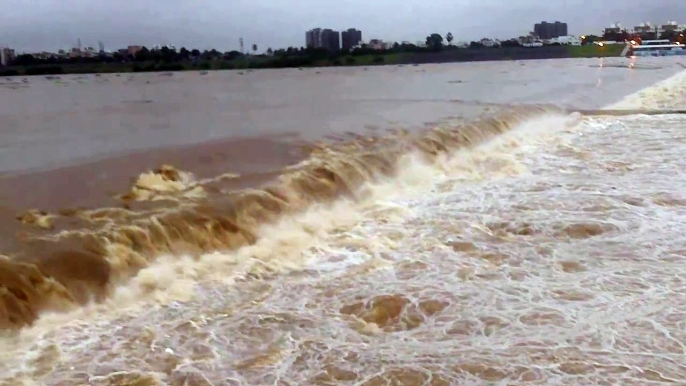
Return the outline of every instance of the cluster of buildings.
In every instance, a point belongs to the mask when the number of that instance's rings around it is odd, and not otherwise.
[[[306,47],[311,48],[319,48],[334,52],[342,50],[347,51],[360,47],[364,44],[367,49],[378,50],[384,50],[391,49],[395,44],[410,45],[421,47],[426,46],[425,41],[418,41],[414,43],[408,41],[398,42],[390,42],[379,39],[371,39],[366,42],[363,42],[362,31],[352,28],[341,32],[330,29],[315,28],[306,32]]]
[[[334,52],[341,50],[347,51],[359,47],[363,44],[362,35],[362,31],[352,28],[341,32],[330,29],[316,28],[306,31],[306,47],[311,48],[319,48]],[[516,39],[510,39],[518,44],[526,46],[540,46],[546,44],[564,44],[581,45],[580,39],[568,35],[568,23],[557,21],[550,23],[543,21],[534,25],[534,30],[529,35],[520,37]],[[382,50],[389,49],[394,46],[394,42],[385,42],[380,39],[371,39],[364,44],[367,49]],[[501,45],[500,41],[496,39],[481,39],[478,43],[486,47],[496,47]],[[404,41],[400,44],[411,44],[422,48],[426,45],[424,41],[419,41],[415,43]],[[456,47],[469,47],[469,43],[456,43]]]
[[[642,23],[632,28],[632,30],[628,30],[622,27],[621,23],[615,23],[603,30],[603,34],[606,35],[619,34],[626,31],[626,32],[640,35],[641,34],[653,33],[657,35],[667,32],[677,32],[686,30],[686,24],[680,24],[674,21],[669,21],[665,24],[659,25],[653,25],[649,22]]]
[[[330,29],[315,28],[306,32],[306,47],[315,48],[322,48],[333,52],[341,50],[347,51],[361,46],[363,42],[361,31],[353,28],[341,32]],[[543,21],[534,25],[534,30],[529,35],[520,37],[516,39],[510,39],[521,45],[528,46],[538,46],[546,44],[564,44],[581,45],[581,40],[573,36],[568,36],[568,23],[557,21],[551,23]],[[369,49],[382,50],[391,48],[395,44],[392,42],[385,42],[380,39],[370,39],[364,46]],[[501,42],[496,39],[482,39],[477,42],[486,47],[495,47],[500,46]],[[424,47],[426,42],[420,41],[413,43],[403,41],[402,44],[410,44],[420,47]],[[459,47],[468,47],[470,43],[456,43],[455,45]]]
[[[559,21],[549,22],[543,21],[534,25],[533,31],[526,35],[503,42],[492,39],[481,39],[478,43],[486,47],[496,47],[506,43],[532,47],[554,44],[571,45],[581,45],[581,39],[568,35],[568,23]],[[362,33],[359,29],[351,28],[341,32],[326,28],[315,28],[306,32],[306,47],[325,49],[332,52],[336,52],[342,50],[347,51],[363,46]],[[647,22],[634,27],[630,30],[622,27],[620,23],[616,23],[603,30],[603,37],[607,40],[613,40],[616,35],[618,43],[622,36],[633,35],[650,38],[672,33],[682,36],[682,31],[686,31],[686,25],[670,21],[665,24],[659,25],[653,25]],[[66,50],[60,50],[56,53],[50,52],[31,53],[36,58],[47,59],[51,58],[110,57],[118,53],[124,56],[135,56],[143,47],[139,45],[131,45],[126,48],[111,52],[106,51],[103,43],[99,42],[99,49],[92,47],[82,47],[79,38],[77,47]],[[0,66],[6,66],[12,63],[16,57],[15,51],[9,48],[0,47]],[[381,50],[392,48],[395,43],[391,42],[385,42],[380,39],[370,39],[364,46],[370,49]],[[413,43],[402,41],[402,45],[413,45],[424,48],[426,42],[420,41]],[[470,47],[469,43],[455,43],[457,47]],[[162,45],[155,45],[152,49],[162,49]],[[169,49],[176,50],[175,46],[167,45]],[[681,43],[685,40],[681,37]]]
[[[362,41],[362,32],[354,28],[341,32],[329,29],[315,28],[306,32],[306,47],[311,48],[322,48],[330,51],[349,50],[360,45]]]
[[[58,58],[62,59],[75,58],[114,57],[112,56],[117,53],[123,56],[134,56],[144,48],[140,45],[129,45],[128,47],[114,51],[106,51],[104,43],[98,42],[99,47],[97,49],[93,47],[82,47],[79,39],[76,47],[65,50],[61,49],[56,52],[50,52],[46,51],[38,52],[32,52],[31,55],[37,59],[43,59]],[[0,47],[0,66],[8,66],[16,59],[17,55],[13,49]],[[176,51],[176,47],[172,45],[155,45],[150,49],[161,49],[165,47]]]
[[[568,24],[565,22],[556,21],[552,23],[543,21],[534,25],[534,29],[527,35],[512,40],[525,47],[540,47],[546,45],[581,45],[581,40],[577,37],[568,34]]]
[[[684,43],[684,35],[683,31],[686,31],[686,24],[680,24],[674,21],[670,21],[665,24],[659,25],[654,25],[648,22],[640,24],[630,29],[625,28],[619,23],[615,23],[604,29],[600,38],[605,44],[621,44],[634,38],[647,39],[671,39],[676,38],[677,42]],[[550,44],[560,44],[581,45],[581,39],[568,35],[568,30],[567,23],[559,22],[550,23],[543,21],[543,22],[535,24],[534,29],[528,36],[523,36],[517,39],[522,46],[540,46]]]

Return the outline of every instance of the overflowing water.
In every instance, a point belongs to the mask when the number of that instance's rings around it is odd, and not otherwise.
[[[34,324],[0,339],[0,381],[7,385],[531,385],[619,384],[623,385],[686,384],[686,245],[682,230],[686,227],[685,120],[683,115],[586,116],[547,110],[514,115],[465,128],[440,127],[397,147],[382,144],[385,153],[357,145],[354,150],[326,150],[294,169],[295,176],[266,191],[272,196],[256,213],[271,220],[265,225],[246,224],[246,215],[231,223],[250,234],[243,243],[208,230],[220,251],[184,254],[169,253],[175,244],[167,232],[166,246],[143,247],[114,219],[97,234],[104,246],[103,256],[118,270],[139,263],[138,269],[103,301],[60,313],[44,313]],[[609,107],[613,109],[677,109],[686,96],[686,77],[682,74]],[[173,197],[188,206],[207,198],[202,183],[156,174],[138,180],[158,195],[195,192]],[[170,231],[164,215],[155,214],[150,221]],[[136,232],[155,232],[138,221]],[[201,227],[187,227],[198,241]],[[275,196],[281,204],[266,211]],[[126,243],[115,231],[129,235]],[[303,180],[302,173],[319,178]],[[60,233],[51,240],[71,236]]]

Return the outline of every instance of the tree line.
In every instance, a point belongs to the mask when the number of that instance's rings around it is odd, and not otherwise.
[[[390,47],[381,50],[369,48],[366,44],[349,51],[328,51],[322,48],[300,47],[291,47],[274,50],[268,48],[265,54],[257,54],[258,46],[252,45],[253,56],[235,50],[223,52],[214,49],[201,51],[197,49],[188,49],[183,47],[178,50],[167,47],[156,49],[150,49],[143,47],[138,51],[132,54],[126,50],[122,50],[109,54],[103,52],[88,56],[81,56],[71,57],[66,53],[43,58],[28,54],[18,55],[10,65],[17,66],[58,65],[70,65],[104,63],[198,63],[220,60],[229,61],[244,59],[248,56],[267,58],[272,57],[276,58],[293,57],[309,58],[313,61],[324,59],[334,59],[338,57],[377,54],[392,52],[415,52],[434,51],[444,49],[457,49],[452,43],[454,39],[453,33],[448,32],[445,37],[435,32],[426,37],[424,46],[407,43],[395,43]],[[609,30],[601,36],[591,35],[583,36],[582,43],[590,43],[601,40],[622,42],[632,40],[667,39],[673,42],[684,43],[686,31],[650,31],[639,33],[631,33],[626,30],[616,31]],[[503,46],[516,46],[521,45],[515,39],[499,42]],[[485,47],[482,43],[473,40],[467,47],[474,49]],[[446,47],[444,40],[448,43]]]
[[[16,57],[10,65],[25,67],[43,65],[69,65],[111,63],[131,63],[135,64],[148,63],[160,63],[164,64],[181,63],[201,63],[219,60],[232,61],[250,56],[263,57],[274,57],[276,62],[285,57],[299,57],[304,64],[323,59],[333,59],[345,56],[356,56],[394,52],[418,52],[439,50],[444,48],[444,37],[437,33],[433,33],[426,37],[426,47],[405,43],[396,43],[385,49],[379,50],[370,48],[364,44],[352,50],[346,51],[329,51],[322,48],[300,47],[291,47],[274,50],[268,48],[264,54],[257,54],[258,46],[252,45],[253,56],[235,50],[223,52],[214,49],[201,51],[197,49],[188,49],[183,47],[178,50],[167,47],[156,49],[151,49],[144,47],[134,53],[129,53],[126,49],[107,54],[103,52],[97,53],[87,56],[81,55],[73,57],[61,50],[59,54],[46,57],[40,57],[29,54],[23,54]],[[451,45],[454,37],[450,32],[445,35],[445,40]],[[479,48],[483,46],[480,42],[470,42],[470,48]]]
[[[289,47],[275,50],[268,48],[263,54],[258,54],[258,45],[250,46],[252,53],[245,53],[234,50],[222,52],[215,49],[208,50],[190,49],[183,47],[178,50],[167,47],[151,49],[144,47],[134,53],[122,50],[109,54],[102,52],[86,56],[77,56],[71,57],[65,52],[45,58],[26,54],[17,56],[10,68],[0,69],[0,76],[54,74],[80,72],[116,72],[175,71],[190,69],[207,70],[216,69],[265,68],[309,67],[308,66],[385,64],[391,54],[412,54],[445,50],[480,49],[485,47],[481,42],[471,41],[465,49],[453,45],[454,37],[449,31],[443,36],[437,32],[427,36],[422,46],[409,43],[397,43],[380,50],[363,44],[351,50],[330,51],[323,48],[301,47]],[[613,37],[617,39],[625,38],[625,35],[599,37],[591,35],[584,38],[583,44]],[[516,39],[499,42],[496,47],[517,47],[522,46]]]

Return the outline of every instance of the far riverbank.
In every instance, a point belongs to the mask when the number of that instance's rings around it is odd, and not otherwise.
[[[454,48],[438,51],[404,52],[384,51],[377,54],[353,55],[349,54],[322,58],[315,58],[305,55],[281,56],[242,56],[228,61],[223,58],[205,61],[161,62],[85,63],[51,64],[8,67],[0,70],[0,76],[15,76],[104,73],[157,72],[211,70],[282,68],[348,66],[394,65],[487,61],[580,58],[607,57],[619,57],[624,47],[620,44],[601,46],[595,45],[573,46],[515,47],[483,48]]]

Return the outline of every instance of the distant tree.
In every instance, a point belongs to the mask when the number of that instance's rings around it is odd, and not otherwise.
[[[135,61],[140,62],[142,62],[152,60],[152,56],[148,48],[144,47],[142,47],[135,55]]]
[[[429,36],[427,36],[426,41],[426,46],[434,50],[440,50],[442,47],[443,42],[443,38],[440,34],[434,33]]]
[[[195,58],[199,57],[201,54],[201,52],[197,49],[192,49],[191,51],[191,55]]]
[[[481,48],[485,47],[482,43],[474,41],[470,42],[469,48],[474,49]]]
[[[677,31],[670,31],[664,30],[660,35],[659,39],[668,39],[673,42],[675,42],[676,41],[678,36],[679,36],[679,32]]]
[[[149,60],[151,60],[157,62],[158,62],[162,61],[163,57],[161,50],[153,49],[151,50],[150,51]]]
[[[117,62],[122,62],[126,60],[125,56],[123,55],[119,52],[114,52],[112,55],[112,61]]]
[[[393,45],[393,49],[398,50],[400,48],[400,44],[397,42],[396,41]]]
[[[502,41],[501,44],[502,47],[517,47],[521,46],[521,45],[518,40],[514,39],[510,39],[508,40]]]
[[[253,52],[257,52],[258,48],[257,44],[253,44],[252,47]]]
[[[243,55],[238,51],[234,50],[224,54],[224,58],[227,60],[233,60]]]
[[[402,51],[411,52],[416,52],[420,49],[415,45],[410,43],[404,43],[402,44],[401,44],[400,48]]]
[[[610,41],[623,42],[629,39],[630,35],[627,31],[628,30],[622,30],[618,32],[611,31],[605,32],[602,37],[602,40],[606,41]]]
[[[602,38],[598,36],[594,35],[586,35],[582,36],[581,44],[584,45],[594,43],[594,42],[602,40]]]
[[[273,54],[273,51],[271,47],[269,47],[267,51],[268,54],[271,55]]]
[[[449,45],[453,45],[451,44],[454,38],[451,32],[448,32],[446,36],[446,40],[447,40]]]
[[[161,58],[165,63],[169,63],[176,62],[180,60],[183,60],[180,56],[176,51],[175,49],[171,49],[165,46],[160,50]]]
[[[40,63],[40,61],[34,58],[33,55],[27,54],[21,54],[23,55],[18,55],[13,62],[14,65],[21,66],[28,66],[38,64]]]
[[[191,53],[184,47],[182,47],[179,52],[179,56],[180,60],[186,60],[190,57]]]

